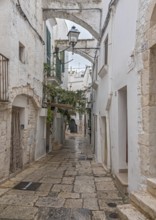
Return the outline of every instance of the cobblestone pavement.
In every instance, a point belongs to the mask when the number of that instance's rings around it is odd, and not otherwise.
[[[63,149],[53,152],[44,158],[34,163],[26,169],[9,180],[0,185],[0,219],[15,220],[60,220],[107,220],[115,219],[116,207],[109,207],[123,203],[122,198],[115,186],[110,174],[104,170],[101,164],[97,164],[92,157],[92,155],[85,139],[78,136],[70,136],[69,134]],[[22,187],[24,190],[14,189],[20,182],[24,182]],[[111,219],[110,214],[115,217]],[[33,187],[32,183],[36,183]]]

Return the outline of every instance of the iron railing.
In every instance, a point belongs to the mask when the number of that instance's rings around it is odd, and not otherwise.
[[[5,55],[0,54],[0,100],[1,102],[5,102],[8,101],[8,65],[9,59],[4,56]]]

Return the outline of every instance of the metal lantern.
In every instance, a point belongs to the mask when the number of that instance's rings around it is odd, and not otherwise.
[[[67,35],[69,40],[69,44],[72,45],[73,48],[76,44],[77,43],[80,32],[79,33],[78,28],[77,30],[75,26],[73,26],[70,31],[69,31]]]

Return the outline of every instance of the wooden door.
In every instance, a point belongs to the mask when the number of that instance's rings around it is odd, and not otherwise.
[[[10,163],[10,172],[13,173],[17,171],[18,169],[22,168],[22,155],[21,140],[20,123],[20,109],[21,108],[13,107],[12,112],[12,116],[11,133],[12,136],[11,141],[11,146]]]

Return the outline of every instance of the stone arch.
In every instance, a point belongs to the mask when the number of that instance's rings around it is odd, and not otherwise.
[[[74,53],[79,55],[91,62],[93,65],[94,59],[94,57],[93,57],[86,52],[82,50],[79,50],[75,48]],[[72,49],[71,48],[66,51],[71,52],[72,52]]]
[[[76,50],[73,52],[83,57],[89,61],[93,64],[94,60],[94,57],[92,57],[86,53],[82,51],[78,50]]]
[[[12,103],[12,134],[16,134],[16,139],[18,143],[18,148],[20,152],[19,154],[18,152],[18,158],[20,158],[21,168],[25,165],[30,163],[35,160],[35,151],[37,142],[36,141],[37,125],[38,109],[39,111],[38,105],[35,99],[30,94],[24,94],[24,92],[20,94],[16,93],[16,97],[14,99]],[[11,152],[14,152],[13,157],[16,153],[16,146],[13,141],[11,145]],[[18,113],[18,120],[17,120],[19,125],[17,126],[16,122],[16,126],[14,125],[15,123],[15,119],[14,114],[16,110]],[[13,128],[15,127],[19,127],[18,128],[17,131]]]
[[[97,45],[97,41],[94,39],[81,39],[83,40],[79,40],[74,48],[74,53],[79,55],[83,57],[92,63],[94,63],[95,53],[95,52],[98,48]],[[59,48],[59,50],[66,50],[70,52],[72,51],[72,47],[69,47],[69,43],[67,39],[63,40],[56,39],[55,42],[55,46]]]
[[[152,0],[150,4],[149,2],[149,4],[146,15],[146,20],[148,24],[147,23],[148,28],[152,27],[156,21],[156,0]]]
[[[99,24],[99,28],[97,24],[93,29],[93,25],[90,24],[86,22],[86,19],[83,19],[82,13],[85,13],[83,12],[82,12],[76,15],[76,14],[68,12],[69,11],[56,11],[55,9],[51,10],[53,9],[44,9],[43,12],[43,16],[44,20],[45,20],[49,19],[53,17],[54,18],[66,19],[74,22],[86,29],[89,33],[90,32],[93,37],[98,40],[100,37],[100,26]],[[90,19],[93,19],[93,18],[90,17]],[[86,18],[86,15],[85,16]],[[94,19],[95,20],[95,17]]]
[[[26,96],[28,96],[33,102],[36,108],[41,108],[41,98],[37,96],[32,88],[29,87],[31,86],[23,86],[25,87],[14,88],[12,92],[12,94],[10,98],[11,98],[11,103],[13,103],[16,97],[21,95]]]
[[[156,3],[155,3],[151,17],[150,22],[150,27],[154,26],[156,23]]]

